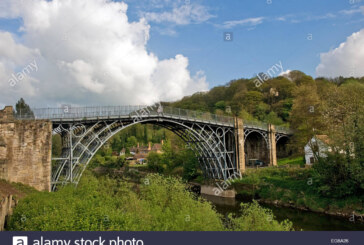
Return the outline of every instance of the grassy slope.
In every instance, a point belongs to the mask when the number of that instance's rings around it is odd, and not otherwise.
[[[278,159],[277,164],[279,165],[277,166],[288,165],[286,164],[291,165],[300,165],[305,164],[305,163],[302,156],[297,156],[299,157],[294,157]]]
[[[14,199],[20,199],[30,194],[35,193],[38,191],[31,187],[23,184],[17,183],[10,183],[2,179],[0,179],[0,196],[4,197],[2,196],[14,195],[12,196],[16,198]]]
[[[265,168],[263,169],[250,169],[244,177],[240,180],[235,181],[233,185],[240,195],[262,199],[268,201],[273,201],[300,208],[320,212],[325,212],[335,214],[351,214],[353,211],[358,214],[364,214],[364,209],[363,204],[364,196],[351,196],[344,199],[336,199],[320,196],[315,187],[315,181],[311,176],[311,169],[295,168]]]

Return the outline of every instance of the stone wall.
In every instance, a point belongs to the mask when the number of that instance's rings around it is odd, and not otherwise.
[[[220,185],[212,186],[206,185],[202,185],[201,188],[201,194],[209,195],[213,196],[217,196],[227,198],[235,198],[236,192],[234,189],[224,190]]]
[[[0,121],[9,121],[14,119],[13,113],[13,109],[12,106],[7,106],[2,110],[0,110]]]
[[[2,199],[0,201],[0,231],[4,231],[4,228],[7,217],[12,214],[13,209],[16,204],[16,201],[14,200],[12,195],[7,195],[9,196],[2,197]]]
[[[0,113],[0,178],[12,182],[19,182],[33,187],[41,191],[50,191],[51,185],[51,154],[52,132],[52,124],[50,121],[36,120],[26,120],[22,121],[9,118],[1,118],[2,113]]]

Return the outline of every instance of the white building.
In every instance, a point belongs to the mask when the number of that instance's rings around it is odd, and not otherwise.
[[[330,146],[329,145],[329,139],[327,135],[316,135],[308,142],[304,148],[305,154],[305,160],[306,164],[310,165],[317,161],[317,156],[320,157],[327,157],[327,152],[331,152],[332,150]]]
[[[328,152],[332,152],[332,150],[331,146],[328,146],[332,143],[327,135],[316,135],[308,142],[304,148],[305,154],[305,160],[306,164],[310,165],[317,161],[316,157],[326,158]],[[351,157],[355,157],[354,150],[354,143],[351,142],[349,145],[349,154]],[[335,146],[334,150],[338,151],[338,153],[343,154],[347,154],[346,151],[341,148],[336,148]],[[315,156],[313,152],[315,152],[317,156]]]

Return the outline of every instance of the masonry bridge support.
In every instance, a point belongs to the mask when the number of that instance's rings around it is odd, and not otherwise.
[[[139,123],[146,124],[155,124],[170,130],[180,137],[195,154],[199,160],[201,168],[206,178],[227,180],[241,177],[241,173],[245,172],[247,159],[263,157],[269,165],[273,166],[277,165],[276,142],[282,137],[288,137],[290,133],[279,128],[278,133],[274,126],[260,123],[243,123],[243,119],[220,116],[212,114],[167,107],[163,107],[159,105],[149,106],[90,107],[80,108],[68,108],[66,112],[63,108],[48,109],[33,109],[33,115],[19,115],[13,119],[13,108],[7,107],[0,112],[0,177],[10,181],[25,183],[35,187],[40,190],[55,190],[60,186],[70,183],[77,184],[91,159],[102,146],[113,136],[124,129]],[[51,135],[59,134],[62,139],[62,151],[61,156],[51,157]]]

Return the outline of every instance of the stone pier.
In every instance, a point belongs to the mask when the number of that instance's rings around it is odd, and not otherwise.
[[[243,120],[239,118],[236,117],[235,119],[236,137],[236,143],[237,141],[236,148],[236,157],[237,169],[239,169],[241,173],[244,173],[245,171],[245,160],[244,141],[244,133]]]
[[[12,182],[19,182],[31,186],[40,191],[50,191],[51,185],[51,161],[52,139],[52,124],[50,121],[42,120],[15,120],[13,116],[13,111],[12,107],[5,107],[5,110],[0,110],[0,178]]]
[[[269,152],[269,165],[272,166],[277,166],[277,159],[276,144],[276,139],[275,141],[276,134],[275,136],[276,131],[275,130],[275,126],[271,124],[269,124],[268,127],[268,138],[269,144],[268,148]]]

